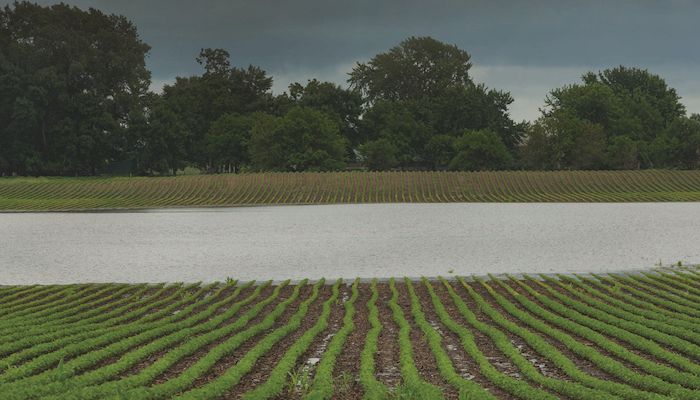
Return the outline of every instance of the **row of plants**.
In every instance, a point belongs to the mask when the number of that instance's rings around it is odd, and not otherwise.
[[[62,178],[30,180],[0,179],[0,210],[48,210],[219,205],[273,204],[383,203],[388,202],[613,202],[638,201],[697,201],[700,197],[700,171],[664,171],[648,170],[644,171],[510,171],[454,172],[421,171],[379,172],[287,173],[264,173],[144,178]]]
[[[571,312],[555,313],[551,311],[543,304],[534,302],[512,288],[505,281],[493,280],[496,284],[504,289],[523,309],[517,307],[493,289],[488,283],[481,281],[481,284],[498,304],[505,309],[513,316],[537,331],[560,342],[578,356],[591,362],[603,371],[625,383],[641,389],[668,395],[678,398],[698,398],[697,388],[698,376],[653,361],[630,350],[607,337],[604,330],[600,332],[570,318]],[[583,344],[582,340],[590,343],[595,346]],[[638,373],[635,369],[642,370],[645,374]],[[631,365],[635,370],[626,366]]]
[[[173,303],[177,304],[176,300],[183,297],[183,293],[187,293],[187,288],[181,287],[159,301],[158,299],[167,288],[160,289],[152,296],[147,296],[141,300],[120,305],[121,300],[104,306],[111,309],[101,310],[102,314],[92,316],[86,315],[86,318],[73,322],[46,325],[37,325],[6,335],[7,342],[0,345],[0,354],[5,355],[12,353],[10,357],[16,361],[42,354],[43,349],[51,349],[58,345],[62,345],[82,341],[105,333],[117,324],[122,324],[126,321],[138,318],[147,314],[150,310]],[[190,299],[195,298],[208,290],[203,287],[186,298]],[[133,300],[131,297],[125,297],[123,301]],[[4,359],[6,363],[11,361]]]
[[[687,267],[632,274],[514,277],[464,280],[387,281],[385,299],[380,301],[379,282],[324,285],[323,279],[311,286],[305,281],[288,288],[290,282],[256,284],[230,281],[226,284],[124,285],[109,284],[0,287],[0,325],[4,334],[0,349],[0,391],[3,399],[164,399],[168,398],[211,399],[233,396],[248,399],[281,398],[330,399],[338,396],[369,399],[403,398],[438,399],[457,392],[460,399],[510,397],[524,399],[700,399],[699,339],[700,269]],[[359,317],[369,323],[358,361],[357,379],[362,392],[347,393],[345,373],[336,364]],[[401,382],[389,388],[377,374],[378,351],[388,337],[396,343],[395,366]],[[259,367],[265,371],[256,385],[242,385]],[[364,289],[369,299],[359,314],[356,304]],[[386,312],[391,327],[383,326],[380,312]],[[306,363],[311,355],[320,357],[318,363]],[[425,365],[426,354],[433,359]]]
[[[360,356],[360,365],[359,380],[364,390],[364,398],[368,400],[380,400],[386,398],[389,389],[381,382],[377,378],[375,372],[375,355],[378,351],[378,340],[383,328],[379,317],[379,313],[377,303],[379,296],[376,279],[374,279],[370,285],[371,296],[367,304],[368,312],[367,318],[370,324],[370,328],[367,333],[364,346]]]
[[[526,322],[523,326],[510,320],[470,286],[464,282],[460,282],[483,313],[495,324],[501,327],[506,331],[520,338],[537,353],[546,358],[570,378],[587,386],[603,390],[621,397],[631,399],[658,399],[664,397],[655,394],[642,391],[628,385],[598,378],[590,375],[581,370],[576,363],[560,351],[544,337],[540,334],[551,331],[553,336],[576,353],[588,353],[587,349],[568,335],[551,327],[514,307],[501,298],[499,302],[507,305],[504,310],[518,316],[520,320]],[[608,360],[602,354],[591,351],[588,356],[603,366]],[[539,327],[539,329],[532,330],[528,329],[527,325]]]
[[[331,399],[334,393],[335,387],[333,375],[337,359],[341,353],[349,335],[352,333],[355,328],[354,319],[356,311],[355,304],[359,295],[359,279],[356,279],[352,285],[350,298],[344,304],[344,308],[343,325],[334,335],[324,352],[316,368],[313,383],[308,394],[304,397],[308,400],[324,400]]]
[[[240,310],[247,305],[255,302],[259,307],[263,307],[276,299],[280,291],[288,283],[283,283],[277,287],[267,299],[259,300],[260,293],[269,286],[269,282],[255,288],[248,296],[232,304],[223,312],[213,316],[205,322],[194,325],[160,337],[153,341],[143,346],[121,354],[118,360],[100,368],[90,370],[66,382],[56,382],[43,386],[39,391],[35,390],[33,395],[44,395],[65,392],[75,392],[80,388],[99,385],[104,382],[109,381],[129,370],[143,360],[162,351],[171,351],[178,346],[186,346],[186,342],[190,341],[195,337],[210,335],[209,338],[221,336],[240,328],[242,321],[235,324],[227,324],[219,329],[224,322],[237,318]],[[218,332],[212,336],[211,332]]]
[[[147,398],[151,392],[158,393],[177,392],[180,387],[185,388],[205,372],[220,359],[229,353],[234,351],[249,339],[271,327],[274,323],[299,296],[301,289],[305,287],[306,281],[295,286],[291,295],[286,299],[276,304],[273,310],[269,312],[261,322],[250,326],[247,325],[270,305],[276,301],[284,284],[276,287],[270,296],[257,303],[233,322],[191,338],[161,356],[151,364],[135,373],[120,379],[78,388],[67,392],[66,397],[55,398],[88,399],[106,398],[126,393],[135,397]],[[151,385],[155,380],[179,362],[204,348],[223,339],[227,339],[220,345],[210,350],[207,355],[191,366],[181,375],[158,385]],[[246,330],[240,330],[247,326]]]
[[[84,370],[104,359],[115,356],[135,346],[144,344],[153,339],[168,333],[193,325],[210,316],[219,308],[233,301],[243,289],[241,285],[231,295],[209,306],[217,297],[210,296],[193,303],[173,314],[171,309],[169,314],[163,313],[160,319],[143,323],[122,325],[94,338],[66,345],[55,342],[46,343],[52,351],[34,358],[27,362],[13,367],[0,376],[0,391],[3,384],[20,380],[24,380],[26,384],[33,384],[44,383],[52,380],[52,372],[51,368],[70,356],[71,360],[65,367],[75,371]],[[198,310],[206,306],[205,310]]]

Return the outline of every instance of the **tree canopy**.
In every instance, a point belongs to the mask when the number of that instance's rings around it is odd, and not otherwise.
[[[440,95],[450,88],[462,88],[472,83],[468,73],[472,65],[470,61],[470,55],[456,46],[446,44],[429,37],[410,37],[385,53],[381,53],[375,56],[367,63],[358,63],[350,74],[349,81],[353,87],[361,91],[369,102],[380,100],[398,101],[419,100],[424,97],[434,97]]]
[[[125,159],[131,145],[126,129],[142,110],[150,80],[150,72],[146,69],[144,58],[150,47],[139,38],[135,26],[123,16],[107,15],[95,9],[85,11],[62,4],[46,7],[26,2],[20,2],[0,9],[0,171],[4,173],[35,174],[93,174],[110,160]]]
[[[695,144],[697,129],[696,121],[685,116],[685,108],[675,90],[669,87],[662,78],[642,69],[620,66],[597,73],[589,72],[583,75],[582,82],[552,90],[546,100],[542,115],[530,128],[521,153],[524,167],[533,168],[564,169],[624,169],[647,168],[696,168],[700,154]]]
[[[209,173],[273,170],[287,171],[328,170],[362,166],[375,170],[398,169],[620,169],[665,168],[693,169],[700,167],[700,115],[688,116],[677,92],[663,78],[644,69],[622,66],[583,74],[580,81],[553,90],[546,96],[540,117],[533,122],[514,122],[508,111],[514,100],[508,91],[486,87],[471,77],[472,59],[466,50],[430,37],[410,37],[365,62],[357,63],[348,76],[347,87],[315,79],[291,84],[284,93],[272,93],[273,78],[259,66],[247,65],[223,48],[204,48],[193,56],[202,69],[199,74],[177,77],[159,93],[149,92],[150,74],[144,61],[150,47],[139,37],[136,27],[123,16],[106,14],[96,9],[83,10],[63,4],[45,7],[27,2],[17,2],[0,9],[0,175],[95,175],[110,170],[112,165],[126,165],[128,174],[174,174],[188,165]]]
[[[250,154],[253,167],[259,170],[292,171],[325,171],[341,169],[344,165],[345,153],[345,142],[335,121],[321,112],[310,108],[300,107],[294,107],[281,117],[265,116],[254,123],[252,128],[250,142]]]

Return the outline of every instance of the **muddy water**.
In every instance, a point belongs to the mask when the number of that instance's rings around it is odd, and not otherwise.
[[[510,272],[587,272],[650,268],[661,260],[665,264],[679,261],[700,263],[700,203],[566,204],[488,204],[375,204],[163,210],[138,212],[0,214],[0,284],[103,282],[213,281],[233,277],[246,280],[316,278],[463,275]]]

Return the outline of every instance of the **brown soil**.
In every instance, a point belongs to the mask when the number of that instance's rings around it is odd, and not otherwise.
[[[641,357],[643,357],[657,364],[673,367],[670,363],[636,348],[631,344],[627,342],[602,333],[609,340],[616,343],[621,346],[624,347],[631,352]],[[538,292],[550,298],[554,301],[564,306],[568,306],[547,292],[545,289],[538,285],[534,284],[528,285],[533,288]],[[649,340],[668,351],[674,353],[678,353],[678,351],[667,345],[647,338]],[[559,292],[569,297],[573,297],[562,288],[555,285]],[[689,359],[697,362],[692,356],[681,354],[683,356]],[[591,318],[598,319],[592,316],[587,315]],[[618,326],[618,328],[625,330],[625,329]],[[607,323],[614,326],[618,325]]]
[[[353,319],[355,328],[348,337],[343,348],[336,361],[336,365],[333,374],[334,381],[336,385],[334,396],[334,400],[346,400],[361,399],[364,392],[362,387],[359,382],[360,356],[365,344],[365,339],[370,326],[367,316],[368,316],[367,302],[369,301],[371,292],[368,284],[361,284],[358,289],[358,297],[355,303],[356,312]]]
[[[276,343],[267,353],[257,360],[253,369],[240,380],[239,384],[230,390],[223,398],[226,399],[238,399],[245,393],[253,389],[257,386],[265,382],[279,361],[290,347],[309,329],[316,323],[322,311],[322,305],[331,295],[331,287],[325,284],[319,291],[318,298],[310,304],[307,313],[302,320],[299,327]],[[298,309],[298,306],[290,309],[288,321]],[[235,364],[224,364],[225,369]],[[237,356],[243,356],[245,352],[240,352]]]
[[[509,313],[499,305],[481,285],[472,283],[471,287],[477,292],[495,309],[505,318],[511,322],[539,336],[551,345],[555,347],[565,356],[574,362],[578,366],[580,370],[592,376],[605,380],[616,380],[594,364],[588,360],[580,357],[570,350],[560,342],[533,329]],[[529,313],[516,302],[512,303],[523,312]],[[544,321],[540,320],[541,322],[555,329],[552,325],[548,324]],[[506,294],[502,290],[498,292],[506,297]]]
[[[223,337],[199,349],[194,353],[180,360],[169,368],[152,382],[152,386],[161,384],[172,378],[177,376],[194,364],[211,350],[231,337],[241,331],[237,331]],[[269,304],[255,317],[248,322],[247,326],[252,326],[262,321],[266,316],[270,312],[275,308],[277,304],[284,301],[291,293],[293,288],[288,286],[282,289],[278,298]],[[214,368],[216,371],[210,371],[210,374],[221,375],[225,369],[222,370],[221,364],[230,358],[237,355],[241,356],[259,340],[267,332],[263,332],[255,338],[246,342],[231,355],[220,360]],[[301,296],[289,306],[298,306],[303,296]],[[302,288],[300,292],[305,293],[309,288]],[[205,375],[197,381],[205,380],[208,375]],[[291,308],[287,307],[287,312]],[[280,320],[277,320],[278,325]],[[281,318],[283,320],[284,314]]]
[[[638,367],[625,360],[620,358],[587,339],[584,338],[572,332],[561,329],[577,341],[594,349],[598,352],[619,362],[629,369],[641,373],[646,373]],[[652,356],[633,348],[627,343],[605,334],[598,332],[600,335],[605,336],[606,339],[621,346],[626,348],[629,351],[637,355],[665,365],[666,363],[659,360],[655,360]],[[552,312],[546,307],[538,301],[529,293],[521,288],[510,285],[512,287],[519,293],[542,307]],[[517,303],[517,300],[513,299],[505,290],[498,285],[491,285],[498,291],[513,303]],[[544,323],[551,326],[552,325],[545,321],[541,321]],[[613,379],[617,378],[611,377]]]
[[[379,319],[382,328],[378,340],[377,353],[375,357],[375,373],[378,380],[390,388],[396,387],[401,384],[401,376],[399,364],[398,327],[393,319],[392,312],[387,303],[391,297],[391,292],[388,283],[380,283],[377,285],[378,295],[376,305],[378,309]]]
[[[421,305],[427,321],[440,333],[443,339],[443,346],[451,359],[455,368],[456,372],[466,379],[474,381],[487,390],[500,398],[509,398],[509,395],[496,386],[481,373],[478,365],[464,349],[459,337],[445,326],[442,323],[433,306],[431,297],[426,287],[422,283],[415,285],[417,294],[421,301]],[[441,283],[433,281],[432,286],[448,314],[453,320],[468,328],[468,323],[463,318],[457,309],[450,295]],[[475,329],[469,329],[474,333]],[[485,350],[480,347],[481,352]]]
[[[146,311],[142,311],[141,314],[133,317],[121,322],[120,325],[130,324],[137,321],[147,315],[157,312],[161,309],[172,303],[176,302],[179,300],[177,297],[172,299],[167,303],[160,306],[148,309],[148,303],[142,304],[135,306],[130,307],[124,310],[124,314],[127,314],[137,309],[145,307]],[[154,303],[162,300],[167,298],[173,294],[176,290],[176,288],[170,288],[159,295],[157,298],[149,299],[149,303]],[[194,292],[190,291],[185,294],[189,295]]]
[[[153,363],[164,355],[171,351],[174,347],[169,347],[152,354],[119,375],[118,379],[131,375],[136,374]],[[239,309],[237,313],[228,320],[218,325],[214,330],[235,322],[240,316],[244,314],[258,302],[268,297],[274,289],[271,287],[267,287],[252,301]],[[243,290],[235,300],[226,307],[219,308],[216,312],[214,316],[218,315],[224,312],[233,304],[248,297],[252,293],[243,293],[247,290]],[[197,335],[198,336],[205,334],[211,331],[211,330],[204,332]],[[172,345],[175,346],[183,342],[179,342]],[[281,297],[284,290],[284,288],[280,294]],[[188,337],[185,341],[192,339]],[[287,288],[286,289],[291,292],[291,289]],[[253,288],[248,291],[252,292]],[[270,306],[274,307],[274,303]]]
[[[350,286],[345,285],[340,286],[338,301],[333,304],[329,315],[327,328],[316,337],[314,341],[303,355],[298,359],[293,371],[308,371],[308,387],[313,381],[318,363],[326,350],[328,345],[343,324],[343,318],[345,314],[344,304],[349,298],[351,294]],[[305,393],[305,388],[299,388],[294,391],[286,391],[277,397],[278,400],[297,399],[302,398]]]
[[[411,301],[405,282],[395,284],[399,293],[398,302],[411,328],[410,333],[414,362],[421,376],[424,380],[441,389],[446,399],[458,399],[458,393],[455,388],[445,381],[440,374],[437,366],[435,357],[432,352],[422,331],[416,324],[411,311]],[[421,284],[417,283],[414,288]]]
[[[476,316],[478,320],[499,330],[507,336],[511,342],[527,360],[534,365],[543,376],[564,380],[570,380],[569,376],[564,373],[563,371],[544,356],[539,354],[533,349],[522,339],[496,324],[487,314],[483,312],[476,302],[465,288],[459,283],[452,285],[470,309]],[[487,293],[481,293],[483,298],[489,301],[490,297]],[[489,303],[493,305],[494,301]],[[477,286],[473,284],[471,287]]]
[[[359,381],[360,357],[369,328],[367,303],[371,295],[370,285],[364,282],[360,287],[353,320],[355,326],[338,356],[333,373],[335,392],[332,398],[340,400],[362,399],[363,391]],[[465,379],[474,381],[499,398],[509,399],[515,396],[501,390],[482,374],[478,366],[464,349],[458,336],[445,327],[437,315],[427,288],[423,282],[412,282],[427,321],[442,338],[441,345],[449,357],[456,372]],[[321,287],[318,299],[312,303],[299,328],[283,338],[256,362],[252,369],[224,398],[235,399],[265,382],[287,350],[310,328],[318,321],[324,301],[331,296],[331,285]],[[399,360],[398,328],[388,303],[392,293],[387,282],[378,284],[379,295],[377,303],[382,330],[379,336],[378,349],[374,356],[376,378],[390,389],[400,386],[402,382]],[[405,282],[399,281],[397,287],[399,294],[398,303],[411,328],[410,335],[414,362],[422,379],[442,389],[447,399],[458,399],[456,389],[444,380],[437,367],[435,357],[412,314],[409,294]],[[493,366],[502,373],[537,387],[532,381],[526,379],[509,358],[498,349],[492,339],[471,326],[461,314],[441,282],[430,282],[432,287],[450,317],[470,331],[479,349]],[[528,361],[544,376],[559,380],[572,380],[549,359],[532,348],[520,337],[506,330],[484,313],[466,289],[459,282],[453,282],[452,287],[479,321],[501,331]],[[329,343],[343,325],[344,305],[351,295],[351,287],[347,284],[341,286],[339,300],[332,304],[328,327],[315,338],[305,353],[296,360],[295,371],[308,370],[308,386],[312,385],[318,361],[323,357]],[[467,283],[504,318],[547,342],[569,359],[583,372],[596,378],[626,384],[583,357],[576,354],[551,336],[548,330],[541,332],[529,326],[504,310],[480,283]],[[200,387],[219,377],[239,362],[241,358],[272,331],[287,324],[302,302],[309,298],[313,286],[307,285],[300,290],[300,296],[288,306],[272,327],[251,338],[230,354],[222,358],[208,371],[193,383],[193,387]],[[179,376],[220,344],[239,332],[262,321],[278,304],[291,296],[294,286],[282,287],[279,297],[266,306],[250,320],[246,326],[215,341],[177,362],[150,384],[157,385]],[[601,348],[592,342],[562,328],[557,327],[525,309],[516,298],[494,281],[489,285],[522,312],[541,322],[544,326],[564,332],[583,345],[618,362],[636,373],[647,374],[642,370]],[[187,338],[147,357],[111,380],[115,381],[137,374],[192,337]],[[208,296],[214,296],[207,305],[195,305],[192,316],[229,296],[235,289],[230,286],[215,296],[216,288],[177,308],[183,309]],[[254,299],[214,329],[235,323],[239,318],[272,293],[274,286],[268,286]],[[603,337],[635,354],[659,365],[670,366],[670,364],[633,347],[637,343],[628,343],[599,332]],[[243,289],[238,297],[218,306],[213,315],[201,320],[211,320],[251,294],[254,287]],[[544,309],[563,318],[572,318],[569,312],[555,313],[514,282],[507,282],[515,291]],[[304,396],[299,388],[290,391],[286,388],[276,399],[297,400]],[[99,361],[89,369],[93,370],[114,363],[124,354]],[[565,305],[535,283],[531,287],[559,304]],[[173,288],[148,301],[153,302],[166,298],[173,293]],[[552,288],[577,300],[574,296],[558,285],[550,284]],[[151,297],[157,289],[153,287],[147,290]],[[124,312],[135,310],[134,306],[126,306]],[[102,299],[97,303],[110,304],[114,302]],[[180,300],[179,296],[167,302],[171,304]],[[132,326],[140,326],[136,320],[131,322]],[[129,350],[136,350],[144,345],[138,345]],[[149,315],[155,310],[150,310],[142,315]],[[139,296],[132,301],[139,301],[143,296]]]
[[[107,358],[102,360],[90,368],[92,369],[97,369],[113,363],[119,360],[123,355],[123,353],[118,355]],[[170,294],[163,292],[155,301],[161,300],[161,299],[166,297]],[[146,345],[147,344],[142,344],[136,346],[128,351],[136,350]],[[124,326],[134,322],[125,321],[125,322],[120,323],[120,326]],[[136,317],[130,320],[132,321],[137,319],[140,317]],[[171,302],[177,301],[175,298]],[[164,304],[163,307],[167,306],[167,304]]]

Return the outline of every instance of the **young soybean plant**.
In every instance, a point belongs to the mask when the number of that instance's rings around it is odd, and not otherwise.
[[[358,290],[359,282],[359,277],[352,286],[352,293],[350,298],[345,304],[345,313],[342,327],[333,337],[319,363],[310,393],[304,398],[308,400],[326,400],[332,398],[334,391],[333,372],[338,356],[341,352],[346,341],[351,332],[355,329],[353,319],[355,315],[355,303],[359,294]]]

